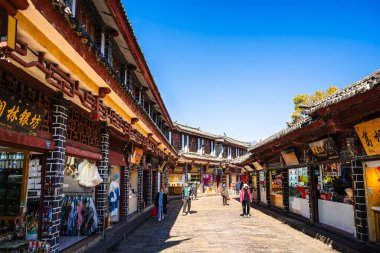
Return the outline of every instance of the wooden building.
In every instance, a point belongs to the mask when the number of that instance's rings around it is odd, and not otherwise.
[[[214,193],[220,190],[221,183],[225,183],[228,186],[236,182],[240,171],[239,167],[230,163],[235,158],[245,155],[251,143],[246,142],[242,142],[226,136],[207,133],[199,128],[190,127],[182,124],[174,123],[174,128],[171,134],[172,142],[173,147],[177,150],[180,156],[175,167],[170,173],[169,188],[170,194],[179,194],[183,183],[187,181],[191,183],[197,182],[199,193]]]
[[[57,252],[88,236],[103,233],[107,227],[136,215],[145,208],[152,205],[153,196],[168,175],[166,168],[173,167],[178,155],[170,143],[170,130],[174,127],[135,36],[120,0],[95,1],[89,0],[54,1],[50,0],[1,0],[0,5],[0,178],[0,219],[2,238],[17,239],[18,246],[22,247],[29,241],[41,240],[49,243],[53,252]],[[92,216],[78,215],[84,219],[72,221],[70,210],[91,212]],[[26,231],[14,232],[15,219],[21,226],[24,218],[26,223]]]
[[[236,162],[241,166],[254,168],[252,174],[257,177],[255,188],[257,192],[256,202],[278,210],[282,210],[284,214],[291,213],[302,219],[307,220],[312,224],[337,232],[363,244],[380,245],[380,161],[380,70],[340,90],[322,101],[306,109],[306,118],[301,122],[279,132],[251,147],[247,156]]]

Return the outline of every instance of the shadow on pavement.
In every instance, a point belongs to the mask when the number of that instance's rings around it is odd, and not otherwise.
[[[182,211],[182,200],[178,199],[174,199],[176,200],[171,200],[167,206],[168,213],[162,221],[158,221],[157,217],[152,217],[146,222],[132,233],[126,237],[126,239],[119,244],[113,252],[123,253],[148,252],[159,252],[177,245],[183,242],[192,239],[190,238],[184,238],[177,240],[172,240],[176,237],[170,236],[170,232],[179,215],[181,215]],[[191,211],[191,214],[196,214],[198,211]]]

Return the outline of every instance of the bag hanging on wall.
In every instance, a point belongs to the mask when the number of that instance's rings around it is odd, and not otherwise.
[[[157,208],[154,206],[152,209],[152,216],[155,217],[157,216]]]

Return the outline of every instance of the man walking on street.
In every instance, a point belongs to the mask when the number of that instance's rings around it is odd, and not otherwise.
[[[194,198],[197,199],[197,196],[198,184],[196,181],[193,185],[193,190]]]
[[[223,206],[227,205],[227,199],[229,195],[228,190],[228,189],[224,183],[222,186],[221,193],[223,201]]]
[[[183,211],[182,215],[190,214],[191,202],[191,196],[192,188],[189,186],[187,182],[185,182],[184,187],[182,189],[182,193],[183,207]],[[186,206],[187,208],[187,213],[186,210]]]

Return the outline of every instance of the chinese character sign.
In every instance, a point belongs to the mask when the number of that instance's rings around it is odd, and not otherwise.
[[[40,106],[33,104],[29,103],[17,96],[3,90],[0,94],[0,127],[4,127],[10,130],[23,132],[31,135],[35,135],[37,131],[38,131],[45,114],[44,109]]]
[[[380,153],[380,118],[378,118],[367,122],[356,125],[355,128],[356,132],[359,137],[364,148],[368,156],[369,155],[379,155]]]

